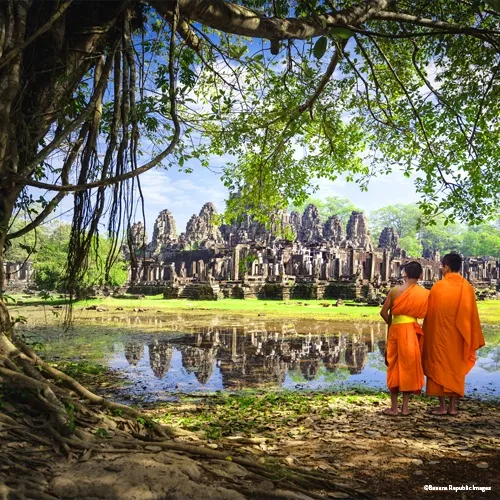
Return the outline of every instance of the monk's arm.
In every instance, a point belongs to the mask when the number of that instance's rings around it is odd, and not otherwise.
[[[385,323],[389,326],[391,325],[392,316],[390,312],[391,306],[391,304],[390,291],[386,299],[380,312],[380,316],[384,319]]]

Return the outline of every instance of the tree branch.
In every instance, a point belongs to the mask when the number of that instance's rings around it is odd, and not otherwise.
[[[54,23],[67,9],[71,4],[73,0],[66,0],[52,15],[48,20],[21,44],[17,46],[10,51],[2,57],[2,61],[0,63],[0,69],[10,62],[14,57],[31,43],[44,33],[50,29]]]
[[[500,30],[489,30],[465,26],[461,26],[457,24],[434,20],[430,19],[403,13],[380,10],[372,15],[369,19],[388,21],[408,23],[435,29],[442,29],[456,33],[462,33],[471,35],[480,38],[489,38],[490,35],[500,35]]]
[[[318,16],[315,20],[288,18],[267,17],[263,14],[237,4],[220,0],[179,0],[178,4],[181,17],[229,33],[256,38],[262,38],[279,40],[288,39],[305,39],[322,35],[331,27],[350,25],[348,24],[358,25],[370,18],[377,12],[389,8],[391,0],[369,0],[355,4],[341,11],[333,12]],[[162,17],[168,20],[172,15],[175,2],[171,0],[154,0],[150,3]]]
[[[339,54],[344,48],[347,43],[347,40],[343,40],[336,49],[331,59],[327,69],[321,80],[314,93],[306,102],[299,106],[299,112],[302,113],[307,109],[311,109],[315,102],[319,97],[323,91],[333,74],[338,63],[339,59]]]
[[[181,17],[189,25],[188,21],[191,20],[221,31],[238,35],[276,40],[293,39],[306,39],[315,37],[325,34],[329,28],[338,26],[349,27],[358,27],[364,22],[373,20],[408,23],[429,28],[433,30],[423,34],[415,34],[415,36],[435,35],[435,31],[451,33],[463,33],[492,42],[492,35],[500,35],[500,31],[478,28],[440,21],[387,10],[395,3],[389,0],[369,0],[357,3],[345,9],[315,16],[314,19],[266,17],[265,13],[259,12],[234,3],[221,0],[179,0],[179,9]],[[149,2],[163,18],[168,20],[172,17],[174,0],[153,0]],[[373,33],[374,36],[398,37],[399,35]]]

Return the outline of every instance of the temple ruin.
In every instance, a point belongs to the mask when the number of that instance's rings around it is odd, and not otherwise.
[[[418,260],[424,269],[423,284],[428,287],[441,277],[439,253],[424,252],[425,258],[414,259],[400,246],[397,232],[393,228],[385,227],[377,243],[373,242],[365,215],[360,212],[352,212],[345,229],[339,217],[333,216],[323,222],[316,205],[308,205],[303,213],[279,211],[272,214],[269,228],[257,222],[250,216],[230,225],[217,225],[216,209],[212,203],[206,203],[198,215],[193,215],[187,224],[185,232],[177,235],[175,220],[169,210],[163,210],[155,221],[152,239],[149,243],[143,224],[139,222],[133,225],[131,230],[132,252],[127,248],[123,249],[131,263],[129,274],[129,291],[133,293],[155,294],[163,292],[165,298],[213,299],[224,297],[282,299],[294,298],[311,299],[355,299],[373,301],[381,299],[379,292],[400,279],[402,266],[410,260]],[[463,275],[476,285],[500,290],[500,260],[486,257],[464,259]]]
[[[130,236],[131,247],[124,246],[123,251],[130,264],[128,282],[124,289],[132,293],[149,295],[163,293],[165,298],[215,299],[224,297],[278,299],[340,299],[363,300],[374,305],[379,303],[389,287],[400,279],[402,266],[410,260],[418,260],[424,269],[423,285],[430,288],[441,277],[440,254],[424,248],[424,258],[412,258],[399,244],[399,237],[394,228],[385,227],[376,243],[372,240],[365,214],[353,211],[345,227],[339,217],[333,215],[324,222],[315,204],[308,205],[303,213],[280,211],[271,214],[269,228],[248,216],[236,223],[219,225],[216,211],[213,203],[206,203],[198,214],[190,218],[183,233],[178,234],[175,219],[169,210],[161,210],[154,224],[151,242],[141,221],[132,225]],[[492,297],[500,293],[500,260],[491,257],[471,258],[464,259],[462,274],[474,284],[480,298]],[[26,261],[4,263],[8,291],[19,292],[31,285],[34,272],[32,262]]]

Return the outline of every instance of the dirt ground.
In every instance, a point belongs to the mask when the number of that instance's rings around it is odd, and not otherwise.
[[[177,437],[167,442],[126,442],[117,433],[96,429],[92,439],[99,438],[98,445],[65,453],[56,439],[44,433],[44,428],[6,403],[0,409],[0,499],[121,499],[130,500],[233,499],[256,498],[262,499],[357,498],[390,499],[404,497],[414,499],[443,498],[500,498],[500,403],[463,400],[457,417],[430,416],[428,400],[415,400],[412,405],[413,413],[409,417],[380,415],[388,401],[370,396],[332,397],[325,395],[312,397],[310,406],[301,401],[301,413],[290,412],[297,401],[277,400],[264,412],[257,400],[242,413],[228,411],[227,402],[222,406],[208,400],[194,403],[179,402],[168,407],[149,409],[145,413],[158,418],[168,410],[171,427],[177,430]],[[193,422],[215,414],[220,421],[220,436],[208,438],[203,428],[193,432]],[[309,485],[300,480],[289,480],[300,470],[310,470]],[[424,488],[429,485],[442,488],[451,486],[464,489],[456,491],[429,491]],[[471,490],[475,487],[490,487],[492,491]],[[235,425],[242,417],[248,420]]]
[[[369,396],[315,397],[311,406],[301,406],[302,415],[295,417],[289,413],[284,426],[279,419],[286,416],[291,403],[275,404],[264,416],[260,407],[254,413],[261,413],[262,423],[230,431],[223,431],[221,437],[208,443],[231,454],[244,453],[268,461],[273,460],[293,466],[321,471],[334,475],[341,481],[378,499],[406,498],[500,498],[500,403],[466,399],[461,402],[459,416],[434,416],[430,414],[432,401],[416,398],[412,403],[412,415],[392,417],[380,414],[387,405],[387,400]],[[180,422],[181,428],[191,410],[200,413],[200,406],[196,405],[190,410],[189,406],[180,407],[177,415],[170,418],[171,423]],[[229,418],[226,429],[235,425],[225,407],[219,413],[219,419]],[[451,486],[464,489],[455,491],[425,490],[426,486],[447,488]],[[490,491],[473,490],[474,487],[491,487]],[[207,402],[207,412],[218,411]]]

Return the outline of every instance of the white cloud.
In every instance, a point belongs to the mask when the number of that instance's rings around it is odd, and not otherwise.
[[[141,175],[141,184],[145,202],[145,210],[147,230],[152,235],[153,224],[159,212],[168,208],[174,216],[178,233],[183,232],[190,217],[194,214],[198,214],[204,203],[213,202],[219,212],[223,211],[225,206],[224,201],[227,196],[227,192],[218,176],[205,169],[199,169],[190,175],[177,172],[156,169]],[[135,220],[140,220],[142,215],[139,209]]]
[[[414,203],[420,199],[419,195],[415,192],[414,178],[406,178],[401,172],[394,172],[388,175],[373,178],[368,185],[368,191],[365,192],[361,190],[358,184],[347,181],[341,178],[336,181],[321,180],[319,184],[320,188],[313,196],[317,198],[325,198],[328,196],[340,196],[349,199],[363,210],[367,212],[389,205],[401,203],[402,204]]]

